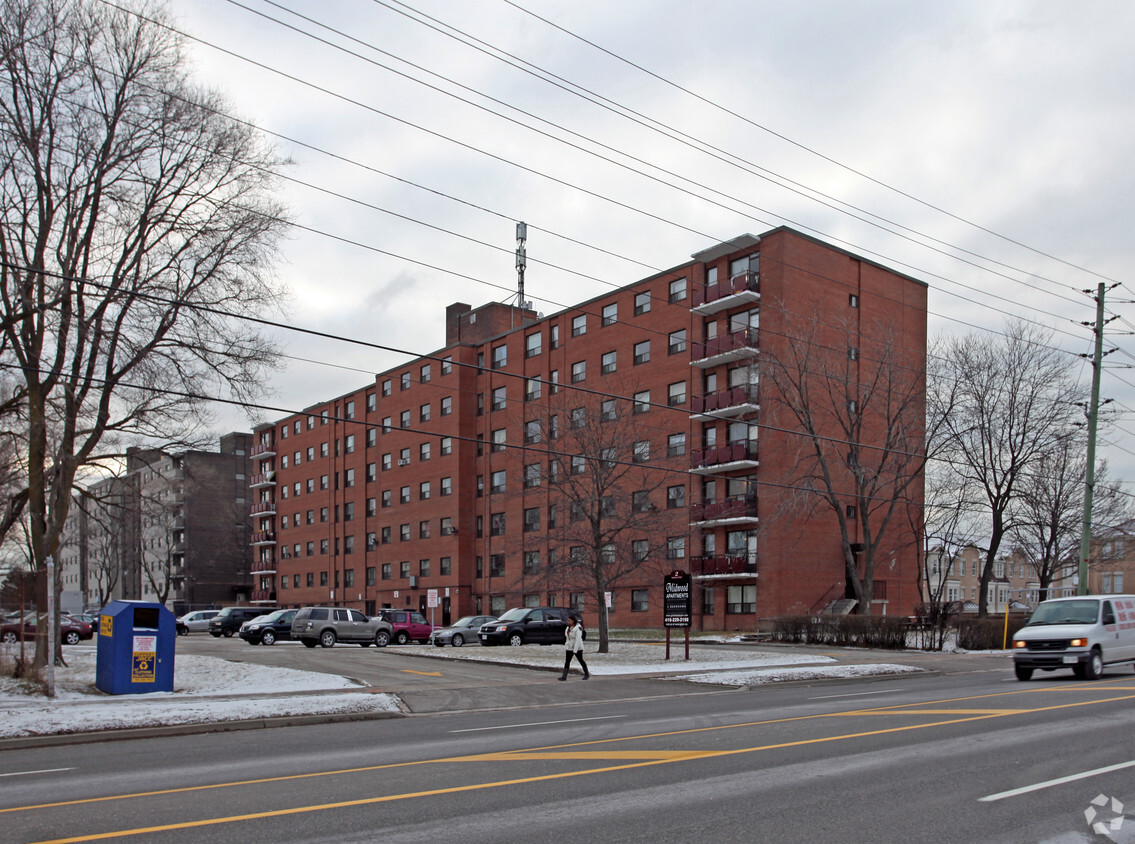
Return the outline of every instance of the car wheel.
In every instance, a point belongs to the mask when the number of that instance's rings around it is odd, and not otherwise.
[[[225,628],[222,632],[223,636],[227,638],[231,638],[234,634],[233,629],[229,628]]]
[[[320,633],[319,643],[322,648],[331,648],[336,644],[337,638],[335,633],[329,629]]]
[[[301,640],[303,645],[308,648],[314,648],[317,644],[317,640],[306,639]]]
[[[376,647],[383,648],[387,646],[390,642],[390,633],[384,630],[378,630],[375,635],[374,643]]]
[[[77,631],[69,631],[64,633],[62,639],[65,644],[74,645],[78,643],[81,637]]]
[[[18,637],[16,633],[12,631],[4,632],[1,638],[0,636],[0,641],[6,644],[13,644],[18,641]]]
[[[508,644],[514,647],[522,646],[524,643],[523,636],[519,633],[513,633],[509,635]]]
[[[462,647],[464,643],[464,639],[463,635],[459,633],[455,633],[452,638],[451,642],[454,647]]]
[[[409,635],[404,631],[400,631],[395,635],[395,640],[396,644],[402,645],[407,644],[409,640]]]
[[[1089,657],[1088,662],[1084,664],[1084,678],[1088,680],[1097,680],[1102,676],[1103,670],[1103,666],[1102,653],[1097,649],[1093,649]]]
[[[1030,680],[1033,674],[1033,668],[1020,665],[1015,665],[1014,668],[1017,679],[1021,681],[1026,681]]]
[[[186,627],[177,627],[177,636],[187,636],[189,633],[189,629]]]
[[[276,641],[276,634],[271,630],[266,630],[262,633],[260,643],[264,645],[273,645]]]

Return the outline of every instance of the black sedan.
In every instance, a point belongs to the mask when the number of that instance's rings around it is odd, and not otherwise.
[[[243,623],[239,631],[239,636],[251,645],[272,645],[278,640],[290,640],[292,621],[298,610],[295,609],[278,610]]]

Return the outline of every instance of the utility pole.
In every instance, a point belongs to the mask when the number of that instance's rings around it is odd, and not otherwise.
[[[1088,564],[1092,523],[1092,512],[1095,475],[1095,457],[1101,373],[1102,369],[1105,285],[1100,282],[1096,296],[1096,317],[1094,331],[1095,337],[1091,396],[1087,415],[1088,433],[1084,504],[1078,574],[1077,595],[1086,595],[1088,587]]]

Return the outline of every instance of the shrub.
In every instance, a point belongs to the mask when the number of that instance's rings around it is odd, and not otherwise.
[[[774,641],[850,647],[868,647],[900,650],[905,648],[908,623],[906,617],[888,616],[850,616],[823,615],[819,616],[789,616],[772,619],[772,637]]]

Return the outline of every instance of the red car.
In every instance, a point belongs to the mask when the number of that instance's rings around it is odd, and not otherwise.
[[[34,641],[36,633],[37,617],[33,611],[24,614],[22,622],[19,618],[0,624],[0,642],[11,644],[19,642],[22,630],[24,641]],[[61,617],[61,637],[64,644],[76,644],[80,641],[92,638],[93,632],[90,624],[74,620],[64,613]]]
[[[379,617],[391,624],[393,641],[398,644],[405,644],[412,639],[423,644],[428,644],[433,627],[420,612],[390,609],[383,609],[378,612]]]

